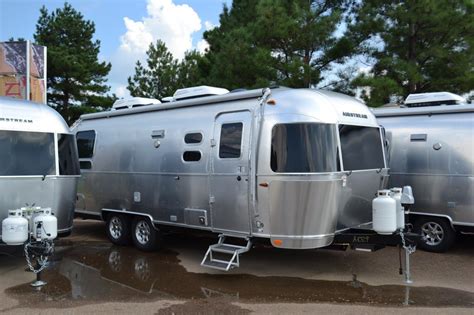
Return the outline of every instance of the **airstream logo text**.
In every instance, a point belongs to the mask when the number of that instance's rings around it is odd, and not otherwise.
[[[27,123],[33,123],[33,120],[31,119],[13,118],[4,117],[0,117],[0,122],[10,122]]]
[[[343,112],[343,116],[351,117],[362,118],[366,119],[369,117],[365,114],[352,113],[348,112]]]

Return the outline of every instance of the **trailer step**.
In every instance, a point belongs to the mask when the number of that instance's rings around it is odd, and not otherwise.
[[[355,250],[359,251],[372,252],[379,250],[385,247],[384,245],[380,244],[362,244],[358,243],[360,244],[353,244],[352,248]]]
[[[244,253],[250,250],[252,244],[249,238],[245,238],[246,244],[245,246],[238,245],[234,244],[225,243],[226,237],[225,235],[219,235],[219,239],[218,243],[210,246],[209,247],[201,263],[201,267],[202,266],[215,269],[224,271],[228,271],[233,268],[239,267],[240,263],[239,256]],[[216,257],[216,252],[219,257]]]

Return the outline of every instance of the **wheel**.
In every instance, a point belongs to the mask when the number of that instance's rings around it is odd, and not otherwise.
[[[427,251],[434,252],[444,252],[448,250],[453,244],[456,236],[455,232],[447,220],[442,218],[432,217],[421,217],[416,220],[415,225],[415,232],[419,233],[422,236],[420,241],[418,244],[419,247]]]
[[[113,213],[107,216],[106,225],[106,229],[107,235],[109,239],[113,244],[120,245],[126,245],[130,244],[130,237],[131,237],[129,221],[126,215],[116,214]]]
[[[132,237],[134,245],[139,249],[143,251],[152,251],[160,247],[162,240],[160,233],[157,229],[154,228],[149,219],[142,217],[137,217],[133,220],[132,229]]]

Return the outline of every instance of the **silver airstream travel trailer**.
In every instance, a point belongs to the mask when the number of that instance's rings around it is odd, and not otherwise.
[[[416,100],[416,108],[409,108],[379,109],[374,111],[380,124],[386,129],[389,146],[390,185],[406,184],[412,186],[417,203],[412,207],[410,215],[416,229],[423,237],[419,245],[424,249],[438,252],[447,250],[453,243],[457,232],[461,231],[473,231],[474,227],[474,105],[427,106],[422,94]],[[445,102],[438,101],[438,105]],[[444,101],[448,95],[444,95]],[[446,104],[457,104],[449,102]]]
[[[68,126],[60,115],[47,105],[1,97],[0,104],[0,221],[7,217],[9,210],[35,205],[45,208],[51,208],[58,221],[58,232],[64,235],[71,231],[73,222],[77,183],[79,176],[79,169],[75,137],[70,131]]]
[[[102,218],[107,221],[107,232],[113,243],[124,244],[130,236],[138,248],[147,249],[154,247],[159,237],[158,230],[171,226],[208,230],[221,234],[219,243],[210,248],[202,264],[209,265],[208,257],[213,251],[231,253],[236,260],[239,254],[249,249],[251,238],[267,238],[275,247],[301,249],[324,247],[331,244],[337,233],[371,221],[371,203],[376,194],[387,182],[387,175],[381,131],[373,114],[365,105],[353,98],[336,93],[306,89],[263,89],[226,93],[206,87],[179,91],[171,102],[83,115],[73,128],[77,138],[82,176],[79,186],[76,212],[77,216]],[[248,241],[244,246],[227,246],[224,242],[226,236],[238,237]]]

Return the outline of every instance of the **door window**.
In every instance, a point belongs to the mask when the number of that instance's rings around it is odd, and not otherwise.
[[[234,158],[240,158],[241,154],[242,137],[243,123],[240,122],[236,123],[230,123],[222,124],[220,138],[219,154],[219,158],[225,159]]]

